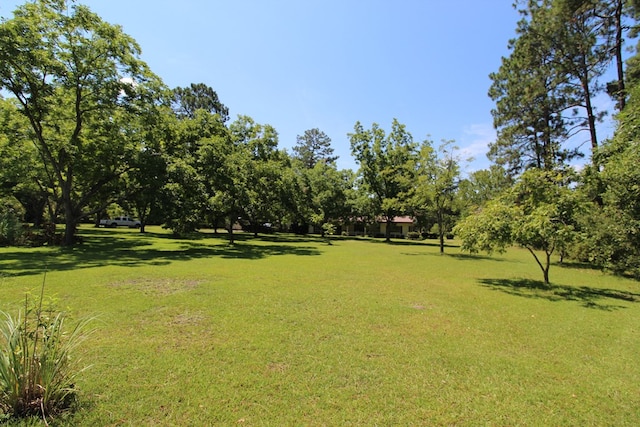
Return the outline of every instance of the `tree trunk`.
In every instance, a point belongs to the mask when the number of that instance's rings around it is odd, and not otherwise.
[[[544,283],[547,287],[550,283],[549,278],[549,269],[550,265],[548,263],[545,268],[543,270]]]
[[[62,187],[62,193],[64,210],[65,224],[65,229],[62,244],[64,246],[72,246],[75,241],[75,234],[77,223],[75,212],[71,198],[71,187],[69,179]]]
[[[584,54],[581,58],[582,60],[580,72],[581,72],[581,76],[580,80],[584,94],[585,109],[586,109],[592,152],[592,158],[595,166],[597,166],[594,154],[597,150],[598,146],[598,142],[596,130],[596,118],[595,116],[591,98],[591,91],[589,85],[590,81],[588,68]]]
[[[622,16],[623,6],[624,0],[618,0],[616,7],[614,20],[615,19],[616,32],[615,39],[615,47],[616,63],[618,82],[617,81],[618,86],[616,95],[619,110],[622,111],[626,104],[626,91],[624,79],[624,62],[622,54],[623,35]]]
[[[387,216],[386,225],[385,236],[385,240],[388,244],[391,240],[390,235],[392,220],[391,218]]]
[[[228,229],[229,237],[229,245],[234,245],[234,239],[233,228],[235,215],[230,215],[229,218],[229,225]]]
[[[445,235],[443,222],[443,216],[441,211],[439,209],[437,216],[437,220],[439,231],[440,253],[440,254],[444,254],[444,239]]]
[[[544,284],[547,286],[550,284],[549,279],[549,273],[551,261],[551,256],[553,251],[545,251],[546,259],[546,263],[544,266],[538,257],[533,249],[527,246],[527,249],[532,255],[543,273]]]

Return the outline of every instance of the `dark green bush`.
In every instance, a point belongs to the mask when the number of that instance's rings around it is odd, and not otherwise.
[[[9,246],[18,244],[22,236],[23,230],[21,221],[17,213],[12,209],[8,207],[2,207],[0,211],[0,246]]]
[[[420,240],[421,238],[421,233],[414,231],[410,231],[412,232],[408,232],[406,236],[408,240]]]

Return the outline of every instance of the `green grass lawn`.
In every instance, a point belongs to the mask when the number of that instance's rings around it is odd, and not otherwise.
[[[84,345],[83,359],[92,364],[77,383],[83,406],[68,424],[91,426],[245,425],[250,426],[447,425],[640,426],[640,283],[574,265],[551,267],[551,287],[543,287],[540,272],[529,253],[515,248],[503,256],[492,257],[463,255],[454,243],[440,256],[435,242],[382,241],[335,238],[330,246],[320,238],[277,235],[253,239],[242,234],[234,248],[227,247],[225,237],[205,233],[191,240],[173,239],[157,227],[144,236],[134,230],[86,228],[80,230],[85,243],[74,248],[0,249],[0,302],[4,310],[15,311],[23,304],[25,290],[37,290],[46,273],[46,294],[58,296],[60,307],[68,307],[74,316],[98,316],[97,330]]]

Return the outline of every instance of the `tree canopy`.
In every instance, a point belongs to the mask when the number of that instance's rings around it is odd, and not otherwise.
[[[39,156],[51,175],[52,192],[59,192],[59,200],[66,223],[64,244],[72,244],[77,223],[84,216],[92,212],[91,205],[103,187],[114,184],[129,167],[129,158],[138,148],[125,132],[131,116],[144,107],[162,89],[159,81],[139,58],[140,49],[136,42],[118,27],[107,23],[85,6],[72,4],[64,0],[54,1],[37,0],[18,7],[13,18],[0,23],[0,87],[11,93],[19,104],[20,111],[28,120],[32,130],[31,143],[35,144]]]
[[[372,124],[371,129],[365,129],[358,121],[354,127],[354,132],[349,134],[352,153],[360,166],[361,189],[369,194],[372,202],[374,213],[387,223],[386,232],[386,241],[390,240],[390,226],[393,220],[397,216],[405,214],[409,211],[409,204],[416,174],[417,147],[412,136],[398,120],[394,119],[392,123],[392,128],[388,135],[377,123]]]
[[[319,162],[332,163],[336,161],[338,157],[333,155],[334,151],[330,144],[331,140],[325,133],[316,128],[305,130],[303,135],[297,135],[296,145],[292,148],[294,153],[293,157],[301,162],[306,169],[311,169]]]

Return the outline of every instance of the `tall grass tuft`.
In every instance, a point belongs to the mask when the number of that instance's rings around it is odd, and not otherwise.
[[[65,312],[56,312],[53,307],[43,308],[43,283],[40,298],[32,305],[29,296],[25,296],[24,311],[20,310],[16,316],[0,310],[0,408],[6,417],[19,418],[33,416],[38,416],[45,419],[72,408],[76,398],[75,379],[85,368],[81,366],[81,360],[74,357],[76,350],[90,332],[87,328],[91,319],[80,320],[67,331],[67,316]]]

